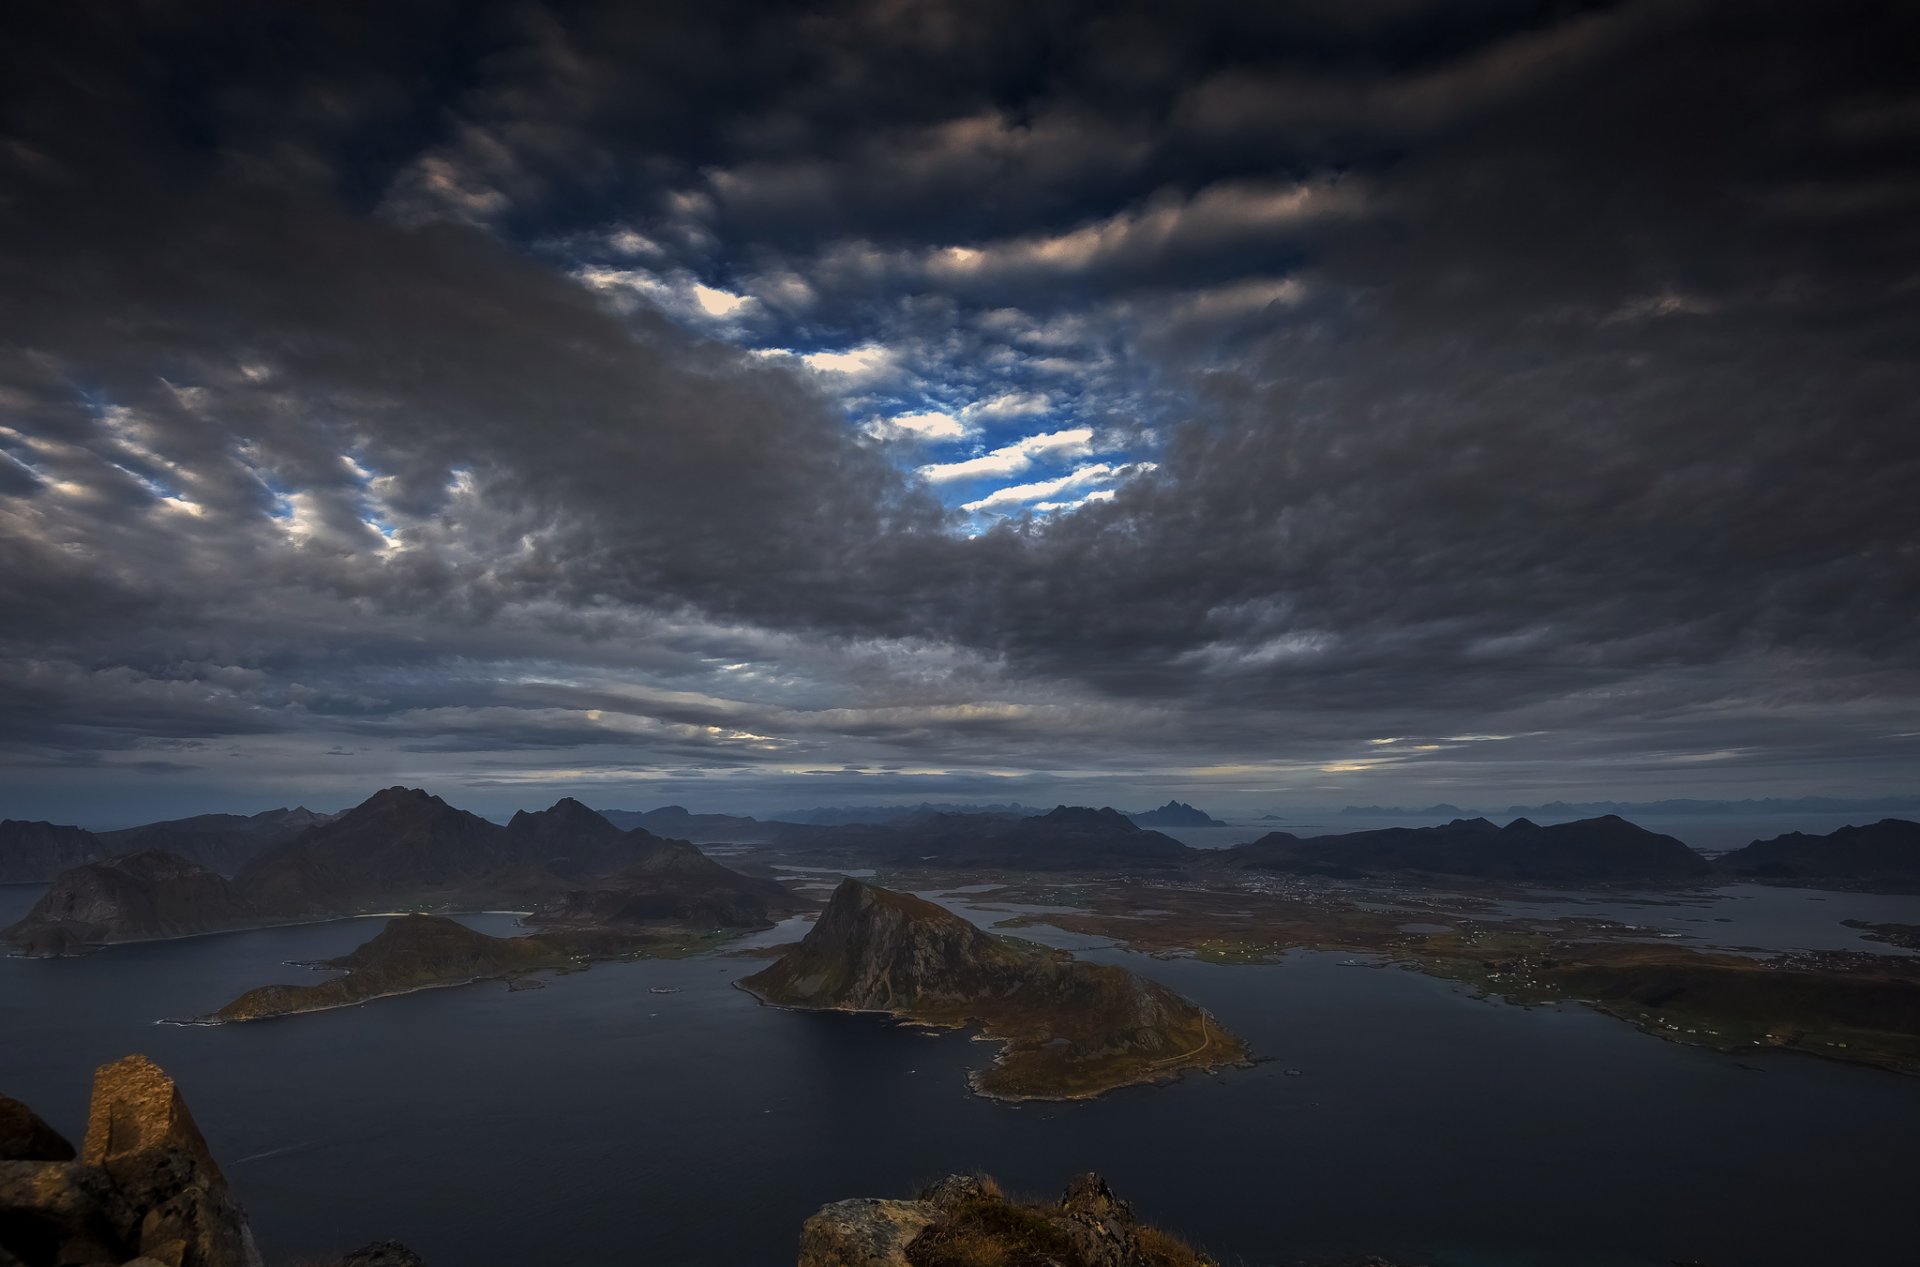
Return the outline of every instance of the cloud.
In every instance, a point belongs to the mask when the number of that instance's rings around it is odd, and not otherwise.
[[[937,483],[1012,475],[1027,469],[1042,458],[1072,458],[1092,453],[1093,430],[1085,426],[1027,436],[974,458],[919,467],[919,474],[930,482]]]
[[[870,420],[863,429],[869,434],[881,439],[915,438],[922,440],[959,440],[975,434],[975,429],[953,414],[937,411],[922,411]]]
[[[1910,18],[1883,5],[1708,1],[1680,6],[1230,5],[1172,23],[1124,9],[1091,21],[1052,8],[770,11],[743,25],[704,9],[518,5],[471,39],[433,9],[309,10],[265,24],[243,6],[61,12],[0,51],[16,110],[0,158],[0,784],[14,804],[80,804],[153,762],[193,763],[141,795],[184,812],[309,788],[345,801],[398,776],[506,788],[724,786],[708,798],[800,797],[794,787],[990,790],[1009,782],[1061,797],[1210,791],[1266,808],[1367,783],[1369,799],[1459,799],[1471,788],[1656,792],[1762,785],[1873,791],[1911,778],[1919,596],[1912,189],[1897,143],[1911,132]],[[142,49],[217,45],[192,85],[157,85]]]
[[[1152,463],[1115,466],[1108,463],[1096,463],[1082,466],[1058,478],[996,489],[982,498],[964,504],[964,509],[974,513],[1030,503],[1044,503],[1044,509],[1055,510],[1064,508],[1070,503],[1051,503],[1045,501],[1062,493],[1083,488],[1090,484],[1115,482],[1155,468]],[[1086,494],[1076,505],[1088,500],[1105,500],[1113,497],[1112,489]]]

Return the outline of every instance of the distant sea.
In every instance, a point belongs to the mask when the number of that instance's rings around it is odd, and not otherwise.
[[[515,1267],[546,1262],[762,1267],[793,1262],[800,1223],[823,1202],[858,1195],[900,1196],[949,1171],[985,1169],[1020,1191],[1051,1196],[1077,1171],[1099,1170],[1146,1218],[1189,1235],[1230,1263],[1373,1253],[1436,1267],[1663,1267],[1678,1258],[1729,1267],[1911,1261],[1920,1080],[1776,1052],[1731,1056],[1668,1044],[1577,1006],[1531,1010],[1474,1000],[1437,980],[1305,951],[1263,968],[1151,959],[1070,934],[1030,933],[1149,975],[1199,1000],[1251,1041],[1263,1064],[1080,1104],[1005,1106],[968,1095],[963,1074],[990,1054],[961,1034],[932,1037],[873,1018],[779,1012],[730,987],[757,962],[723,957],[601,965],[524,993],[488,983],[245,1026],[178,1028],[154,1020],[207,1012],[255,983],[312,979],[284,962],[342,954],[379,927],[362,920],[124,947],[75,961],[0,960],[0,1090],[30,1102],[70,1135],[81,1131],[91,1068],[134,1050],[149,1053],[173,1073],[252,1216],[270,1261],[284,1262],[391,1236],[415,1246],[434,1267]],[[1701,936],[1764,946],[1855,936],[1837,922],[1858,910],[1920,923],[1920,901],[1777,889],[1646,911]],[[0,922],[15,918],[40,890],[0,887]],[[1008,914],[957,893],[943,900],[985,923]],[[466,922],[491,933],[512,932],[512,916],[477,915]],[[769,944],[799,935],[793,925],[761,936]]]

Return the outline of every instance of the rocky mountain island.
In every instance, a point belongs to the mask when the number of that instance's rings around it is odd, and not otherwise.
[[[1175,827],[1217,827],[1228,825],[1187,803],[1170,799],[1167,804],[1153,810],[1127,814],[1128,818],[1138,826],[1150,828]]]
[[[1713,870],[1702,856],[1674,837],[1651,832],[1616,816],[1542,826],[1520,817],[1502,827],[1484,818],[1458,819],[1438,827],[1404,827],[1303,838],[1280,830],[1224,852],[1228,863],[1245,868],[1342,878],[1386,875],[1415,877],[1423,875],[1508,883],[1673,885],[1700,882]]]
[[[1116,967],[1078,962],[1063,952],[989,933],[932,902],[848,878],[837,888],[824,913],[803,940],[779,960],[739,984],[766,1002],[793,1008],[884,1012],[906,1021],[952,1028],[977,1021],[987,1036],[1006,1044],[990,1068],[971,1076],[975,1090],[1005,1099],[1070,1099],[1091,1097],[1121,1086],[1169,1079],[1184,1071],[1242,1063],[1248,1056],[1243,1043],[1200,1008],[1159,985]]]

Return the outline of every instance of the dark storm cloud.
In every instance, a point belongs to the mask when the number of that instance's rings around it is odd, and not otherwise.
[[[280,736],[232,757],[235,786],[300,778],[313,757],[344,747],[338,787],[375,768],[459,778],[512,753],[488,787],[705,768],[784,789],[807,768],[944,789],[1047,772],[1321,789],[1327,778],[1421,786],[1617,782],[1623,790],[1786,774],[1837,787],[1910,771],[1920,689],[1920,104],[1909,84],[1916,19],[1900,5],[1868,4],[46,6],[0,52],[0,686],[14,767],[170,761],[159,745]],[[911,468],[972,457],[885,421],[946,410],[979,453],[1083,426],[1091,437],[1066,466],[1003,464],[1010,506],[1095,501],[994,525],[944,507]],[[869,350],[833,373],[746,349]],[[1336,779],[1314,799],[1415,799]]]

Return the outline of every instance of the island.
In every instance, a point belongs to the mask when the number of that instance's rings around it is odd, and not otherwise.
[[[1173,827],[1220,827],[1228,825],[1189,804],[1176,800],[1170,800],[1166,804],[1154,810],[1132,813],[1127,815],[1137,826],[1152,828]]]
[[[581,962],[561,946],[536,936],[505,938],[490,937],[447,918],[415,914],[392,919],[380,933],[347,955],[311,965],[341,972],[340,976],[308,985],[267,985],[248,990],[214,1014],[221,1021],[246,1021],[357,1005],[370,1000],[488,979],[515,978],[544,969],[567,970]]]
[[[1123,1086],[1166,1080],[1185,1072],[1245,1063],[1247,1047],[1206,1012],[1162,986],[1117,967],[1080,962],[1063,952],[987,932],[930,901],[849,878],[840,883],[823,914],[802,941],[770,966],[738,983],[766,1003],[801,1009],[883,1012],[906,1021],[942,1028],[981,1024],[984,1036],[1004,1045],[990,1067],[969,1076],[977,1093],[1007,1100],[1090,1098]]]

